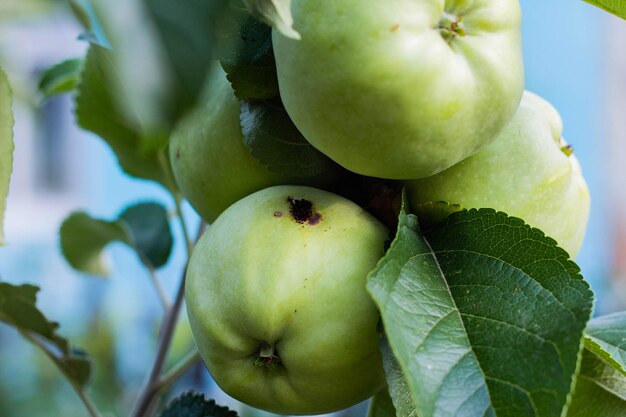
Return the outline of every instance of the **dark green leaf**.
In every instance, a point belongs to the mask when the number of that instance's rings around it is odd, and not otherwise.
[[[626,417],[626,379],[623,374],[600,359],[590,351],[585,349],[583,353],[583,359],[575,390],[566,417]]]
[[[40,288],[30,285],[24,285],[16,286],[11,284],[0,282],[0,321],[14,327],[24,334],[32,335],[35,339],[40,338],[40,345],[53,357],[55,362],[70,379],[81,386],[86,385],[89,380],[91,372],[91,365],[90,360],[86,353],[76,349],[70,349],[68,341],[57,334],[58,324],[48,320],[36,306],[37,294]]]
[[[159,204],[153,203],[142,203],[127,208],[119,217],[119,220],[125,224],[130,234],[130,238],[138,252],[150,262],[150,264],[157,268],[164,265],[167,261],[171,252],[173,241],[170,226],[166,209]]]
[[[605,362],[626,376],[626,312],[620,312],[596,318],[591,321],[586,331],[586,337],[585,344],[586,348],[593,352]]]
[[[143,138],[146,149],[156,149],[166,144],[172,128],[181,117],[194,106],[203,89],[204,82],[214,60],[217,24],[221,19],[228,0],[192,0],[181,2],[174,2],[170,0],[147,0],[138,2],[122,0],[92,0],[113,49],[113,70],[117,77],[114,95],[127,119],[134,119],[150,134]]]
[[[67,375],[82,386],[85,386],[89,382],[91,374],[91,360],[87,353],[79,349],[73,349],[70,353],[63,358],[63,362]]]
[[[158,150],[145,151],[145,134],[139,126],[133,121],[128,119],[113,95],[117,84],[111,53],[108,49],[92,44],[89,49],[78,87],[75,110],[78,124],[83,128],[99,135],[114,151],[123,170],[133,176],[153,180],[165,185],[166,181],[159,162]]]
[[[237,413],[225,407],[216,405],[215,400],[205,400],[204,395],[192,392],[188,392],[183,394],[171,402],[161,415],[161,417],[237,417]]]
[[[60,242],[63,255],[71,266],[79,271],[95,275],[108,275],[108,270],[102,258],[102,252],[108,244],[116,241],[124,243],[134,249],[142,261],[147,263],[156,268],[163,266],[167,261],[171,252],[173,240],[166,209],[157,203],[141,203],[126,208],[120,215],[118,219],[111,221],[96,219],[83,212],[72,213],[63,223],[60,230]]]
[[[282,34],[288,38],[297,39],[301,38],[300,34],[293,28],[293,17],[291,13],[291,0],[243,0],[253,16],[278,30]]]
[[[626,1],[622,0],[583,0],[588,3],[596,6],[626,20]]]
[[[222,65],[227,74],[227,77],[232,86],[236,96],[241,100],[260,100],[271,99],[279,96],[278,82],[274,58],[272,54],[267,54],[256,63],[233,65]]]
[[[73,212],[62,224],[60,230],[60,243],[62,254],[71,266],[79,271],[95,275],[108,275],[109,271],[102,257],[103,250],[110,242],[119,241],[128,244],[132,243],[131,237],[124,225],[117,221],[111,222],[94,218],[83,212]]]
[[[396,411],[392,402],[391,398],[387,389],[383,389],[374,396],[372,398],[369,405],[367,417],[396,417]]]
[[[234,0],[229,2],[219,26],[217,53],[217,57],[223,65],[234,66],[244,65],[257,63],[261,58],[269,53],[272,47],[271,34],[271,28],[252,17],[241,1]]]
[[[448,216],[453,213],[463,210],[462,206],[458,204],[452,204],[448,202],[439,201],[437,202],[428,202],[419,204],[414,208],[419,219],[420,227],[424,230],[428,230],[445,222]]]
[[[171,128],[185,112],[195,104],[202,91],[202,87],[213,62],[215,43],[214,22],[219,22],[224,14],[224,10],[228,2],[224,0],[194,0],[183,2],[173,2],[169,0],[146,0],[148,16],[152,18],[164,51],[167,56],[167,65],[170,72],[167,76],[172,84],[165,95],[168,102],[165,108],[164,117],[169,118]]]
[[[412,393],[418,414],[422,417],[453,415],[513,417],[560,417],[575,378],[585,327],[591,313],[593,294],[580,275],[577,265],[569,260],[567,254],[541,232],[528,226],[521,221],[490,209],[455,212],[446,222],[422,236],[415,216],[402,212],[397,236],[386,255],[368,278],[368,288],[380,309],[388,339]]]
[[[71,59],[60,63],[46,70],[42,76],[39,83],[39,89],[43,96],[47,98],[74,90],[79,80],[83,62],[81,59]]]
[[[250,150],[252,155],[271,170],[292,177],[312,177],[333,169],[333,163],[330,159],[310,145],[304,138],[292,122],[282,104],[278,100],[272,101],[241,102],[241,123],[244,139],[244,143]]]
[[[8,80],[4,72],[0,67],[0,245],[4,245],[4,214],[6,206],[6,200],[8,193],[13,164],[13,152],[14,148],[13,137],[13,127],[14,121],[12,109],[12,92]]]

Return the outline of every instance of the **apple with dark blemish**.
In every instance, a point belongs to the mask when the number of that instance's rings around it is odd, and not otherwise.
[[[385,381],[379,349],[378,312],[366,289],[366,277],[382,256],[388,235],[387,229],[371,215],[349,200],[328,192],[304,186],[276,186],[255,193],[239,201],[224,211],[202,237],[195,248],[188,269],[186,287],[187,308],[193,333],[200,353],[217,384],[228,394],[249,405],[276,413],[297,415],[326,413],[345,408],[368,398],[384,387]]]

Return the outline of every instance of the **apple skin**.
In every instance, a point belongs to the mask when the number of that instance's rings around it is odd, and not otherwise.
[[[204,220],[211,223],[231,204],[254,192],[273,185],[293,184],[322,185],[332,179],[331,174],[308,178],[293,178],[271,171],[252,156],[249,149],[244,145],[240,122],[240,103],[234,94],[226,75],[219,65],[214,65],[205,91],[206,103],[188,115],[177,125],[171,138],[169,152],[174,177],[183,195]]]
[[[352,202],[334,194],[304,186],[276,186],[255,193],[230,206],[204,234],[194,249],[187,273],[186,290],[187,309],[194,337],[200,353],[215,381],[226,393],[249,405],[276,413],[295,415],[327,413],[345,408],[368,398],[385,385],[377,328],[379,314],[366,289],[366,277],[383,255],[384,243],[388,237],[387,229],[368,213]],[[312,201],[314,211],[322,216],[317,224],[298,223],[290,211],[289,199]],[[274,345],[280,360],[273,369],[255,364],[262,346]]]
[[[562,149],[566,144],[562,137],[562,122],[558,113],[547,101],[532,93],[526,92],[516,115],[512,121],[491,144],[476,154],[443,172],[428,178],[406,182],[409,201],[414,210],[418,204],[434,201],[445,201],[461,205],[465,208],[492,208],[522,219],[532,226],[538,228],[551,237],[575,259],[583,240],[589,215],[590,203],[589,192],[577,159],[573,154],[568,156]]]
[[[305,138],[314,146],[348,170],[364,175],[392,179],[414,179],[433,175],[466,158],[491,141],[514,115],[523,91],[523,68],[521,42],[521,11],[517,0],[392,0],[293,0],[291,8],[294,18],[294,27],[301,35],[301,40],[289,39],[274,29],[273,40],[281,97],[290,116]],[[458,24],[466,32],[445,40],[439,23],[451,28],[455,17],[463,17]]]

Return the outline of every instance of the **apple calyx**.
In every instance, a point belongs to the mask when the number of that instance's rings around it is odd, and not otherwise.
[[[442,15],[437,28],[440,30],[441,35],[444,39],[449,44],[458,36],[465,36],[466,34],[465,29],[462,23],[463,16],[457,16],[444,12]]]
[[[287,201],[290,207],[290,213],[293,219],[298,223],[303,224],[307,224],[311,226],[314,226],[318,224],[322,221],[322,215],[318,212],[313,209],[313,204],[311,201],[304,199],[295,199],[288,196]]]
[[[257,358],[254,363],[257,366],[267,368],[273,372],[277,371],[276,367],[281,361],[275,346],[276,345],[263,342],[260,347]]]
[[[561,146],[561,150],[565,155],[569,157],[570,156],[574,153],[574,149],[573,146],[569,145],[563,145],[565,146]]]

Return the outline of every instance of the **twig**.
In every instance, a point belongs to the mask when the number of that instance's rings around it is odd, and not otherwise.
[[[163,391],[167,389],[176,381],[192,366],[199,361],[200,357],[199,352],[195,349],[187,355],[176,364],[172,367],[173,368],[169,371],[159,379],[157,389],[159,392]]]
[[[21,335],[38,348],[56,365],[59,370],[66,378],[86,408],[91,417],[101,417],[101,415],[91,398],[83,388],[83,387],[76,382],[67,372],[63,365],[62,361],[39,339],[29,332],[24,330],[18,330]]]
[[[156,395],[159,391],[159,385],[160,377],[171,342],[173,334],[181,308],[184,299],[185,277],[187,269],[187,264],[182,275],[174,303],[166,315],[160,334],[158,345],[157,354],[144,389],[138,399],[131,416],[134,417],[145,417],[154,401]],[[198,232],[198,238],[202,234],[205,224],[201,222]]]

